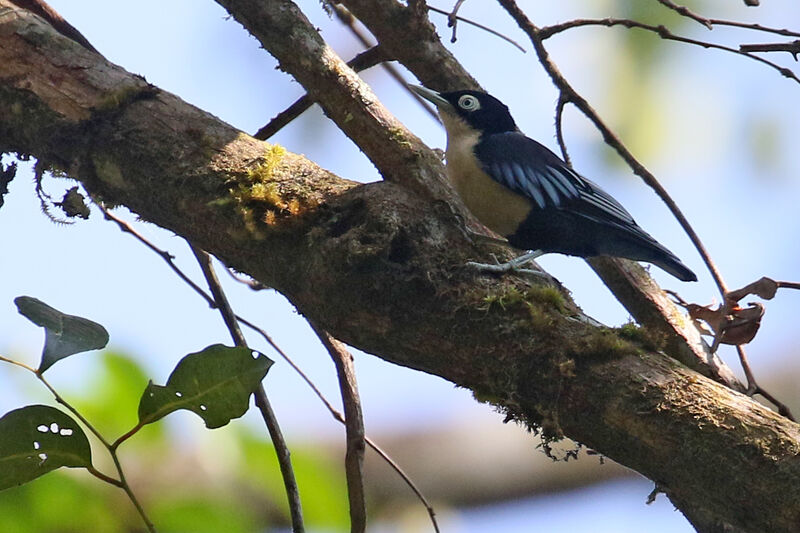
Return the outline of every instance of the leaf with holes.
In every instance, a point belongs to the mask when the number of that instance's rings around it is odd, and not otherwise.
[[[14,301],[20,314],[45,329],[45,343],[39,368],[39,372],[43,372],[59,360],[74,354],[103,348],[107,345],[109,338],[108,332],[102,325],[84,318],[63,313],[41,301],[35,298],[27,296],[19,296]]]
[[[0,490],[23,484],[60,467],[91,467],[91,451],[89,442],[85,434],[74,419],[58,409],[43,405],[32,405],[10,411],[0,419]]]
[[[228,347],[219,344],[209,346],[200,352],[189,354],[180,361],[168,379],[166,386],[156,385],[150,382],[141,399],[139,406],[139,423],[143,425],[154,422],[179,409],[188,409],[203,418],[207,428],[212,429],[226,425],[231,419],[240,417],[247,411],[250,396],[264,377],[273,362],[264,355],[243,347]]]

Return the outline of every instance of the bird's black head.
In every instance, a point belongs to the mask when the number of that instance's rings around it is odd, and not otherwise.
[[[438,93],[419,86],[411,86],[417,93],[434,103],[441,113],[446,113],[457,116],[473,128],[483,133],[490,134],[517,131],[517,127],[509,111],[508,107],[499,100],[488,94],[478,91],[466,90]]]

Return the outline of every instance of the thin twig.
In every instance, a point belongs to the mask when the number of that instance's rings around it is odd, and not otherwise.
[[[123,488],[122,482],[114,478],[103,473],[95,468],[91,464],[85,467],[90,474],[104,482],[119,488]]]
[[[560,148],[563,159],[570,168],[572,166],[563,133],[563,113],[565,106],[568,102],[568,99],[564,97],[564,93],[560,92],[556,107],[555,116],[555,125],[557,142]]]
[[[255,402],[261,413],[267,427],[275,449],[284,483],[290,511],[293,533],[301,533],[305,531],[299,491],[291,461],[291,455],[275,415],[268,400],[263,384],[259,384],[255,392]],[[235,344],[242,347],[247,347],[247,342],[240,328],[235,314],[214,271],[210,255],[190,243],[190,247],[200,266],[216,304]]]
[[[713,29],[713,26],[709,20],[691,11],[688,7],[676,4],[670,0],[656,0],[661,4],[685,17],[689,18],[699,23],[704,26],[709,30]]]
[[[240,322],[246,325],[264,337],[281,356],[305,382],[326,408],[335,420],[343,424],[346,423],[344,415],[333,406],[315,384],[311,380],[280,347],[276,345],[269,335],[261,328],[237,316]],[[417,497],[426,509],[436,533],[440,531],[435,515],[435,511],[421,491],[412,480],[396,462],[367,435],[365,435],[365,442],[371,448],[399,475]]]
[[[95,199],[95,204],[98,208],[103,213],[106,220],[113,221],[123,232],[131,235],[164,260],[178,277],[192,288],[197,293],[203,297],[211,308],[215,308],[216,304],[211,296],[205,293],[203,289],[192,280],[178,268],[174,261],[174,256],[165,251],[160,249],[154,245],[146,238],[134,229],[132,225],[115,215],[99,201]]]
[[[714,26],[726,26],[779,35],[788,36],[800,37],[800,33],[795,31],[764,26],[756,23],[748,23],[737,21],[704,17],[690,10],[686,7],[675,4],[670,0],[657,0],[658,2],[684,16],[696,21],[709,29],[713,29]]]
[[[758,387],[753,373],[750,367],[745,350],[742,345],[736,345],[738,356],[748,383],[748,389],[746,392],[749,396],[753,395]]]
[[[457,0],[451,12],[447,14],[448,22],[448,27],[452,28],[451,44],[457,42],[457,34],[456,36],[457,28],[458,17],[457,15],[460,8],[465,1],[466,0]]]
[[[248,347],[246,340],[239,326],[238,322],[227,297],[224,292],[213,267],[211,256],[206,252],[189,243],[190,248],[198,263],[205,278],[214,301],[236,346],[244,347]]]
[[[709,18],[709,22],[714,25],[734,27],[738,28],[791,37],[800,37],[800,32],[790,30],[764,26],[759,24],[755,24],[744,23],[737,21]]]
[[[241,323],[259,334],[303,380],[331,414],[336,421],[345,424],[345,416],[335,408],[307,375],[272,338],[265,330],[240,315],[235,315],[236,319]],[[107,219],[116,223],[122,231],[131,235],[166,261],[170,268],[213,308],[217,308],[214,299],[195,283],[190,280],[175,264],[172,255],[156,247],[127,223],[114,215],[100,203],[96,202],[97,207],[103,212]],[[435,512],[432,506],[411,479],[393,459],[385,452],[370,438],[366,435],[365,442],[389,464],[411,489],[426,509],[436,532],[440,531],[435,516]]]
[[[755,52],[789,52],[794,58],[796,62],[799,53],[800,55],[800,39],[789,42],[781,43],[746,44],[739,45],[739,50],[746,53]]]
[[[50,384],[38,370],[34,372],[38,378],[54,396],[56,401],[65,407],[83,423],[98,439],[108,451],[115,466],[119,479],[117,483],[111,483],[122,489],[126,494],[136,509],[148,529],[151,533],[155,533],[156,529],[152,521],[150,520],[143,507],[128,483],[120,461],[118,457],[117,452],[90,422],[75,408],[62,397]]]
[[[345,415],[346,441],[346,449],[345,462],[351,525],[351,533],[364,533],[366,529],[366,505],[365,501],[363,465],[365,446],[365,434],[362,409],[358,393],[357,384],[353,363],[353,357],[344,344],[335,339],[325,330],[321,328],[309,318],[308,322],[330,355],[336,367]]]
[[[738,49],[710,42],[679,36],[673,33],[663,25],[656,26],[629,19],[622,19],[609,17],[601,19],[577,19],[537,29],[538,38],[544,40],[558,33],[574,28],[588,26],[604,26],[608,27],[621,26],[631,29],[636,28],[657,34],[660,38],[707,48],[719,50],[743,56],[766,65],[775,70],[785,77],[800,83],[800,78],[791,70],[766,59]],[[502,4],[505,0],[500,0]]]
[[[255,392],[255,402],[267,427],[277,455],[283,477],[288,499],[289,499],[293,533],[301,533],[305,531],[302,519],[302,512],[298,489],[291,464],[290,452],[277,422],[277,418],[269,402],[264,387],[260,383]]]
[[[757,383],[754,375],[750,367],[744,347],[741,344],[736,346],[739,359],[748,382],[748,388],[746,392],[748,396],[760,395],[777,407],[779,414],[793,421],[796,421],[788,407],[777,399]]]
[[[472,20],[460,16],[456,16],[456,19],[461,22],[471,25],[498,37],[514,46],[522,52],[526,54],[527,50],[514,40],[507,36],[491,28]],[[450,12],[432,6],[428,6],[428,10],[441,14],[450,16]],[[454,29],[454,35],[455,33],[455,27]]]
[[[440,529],[435,516],[435,511],[432,506],[427,500],[420,490],[412,480],[393,459],[390,455],[381,448],[367,435],[365,438],[367,444],[383,459],[391,466],[411,489],[425,507],[434,528],[435,533],[440,533]]]
[[[278,114],[267,124],[258,130],[259,131],[253,137],[260,140],[267,140],[312,106],[314,103],[306,93],[286,109]],[[388,60],[388,58],[383,50],[380,46],[373,46],[357,55],[346,64],[352,68],[357,72],[363,71]]]
[[[788,407],[777,399],[757,383],[754,375],[750,367],[749,362],[743,345],[736,345],[737,353],[748,383],[747,396],[760,395],[777,407],[779,413],[792,421],[796,421]]]
[[[259,291],[269,289],[269,287],[259,281],[249,277],[245,277],[235,272],[230,268],[226,268],[225,270],[231,278],[238,283],[242,284],[254,291]]]
[[[766,399],[766,400],[775,405],[778,409],[779,414],[791,420],[796,422],[795,418],[788,407],[773,396],[765,390],[758,385],[753,393],[760,395]]]

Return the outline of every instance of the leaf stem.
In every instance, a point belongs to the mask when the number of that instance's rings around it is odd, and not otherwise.
[[[5,357],[0,355],[0,361],[14,365],[33,373],[46,388],[51,392],[56,402],[60,404],[79,420],[102,444],[108,451],[116,468],[119,480],[104,474],[90,465],[86,467],[87,471],[97,478],[116,487],[121,488],[127,495],[133,504],[150,533],[156,533],[156,529],[151,521],[126,480],[121,464],[117,455],[116,449],[120,443],[141,427],[139,425],[112,444],[73,406],[61,396],[55,388],[48,382],[43,373],[24,363]]]

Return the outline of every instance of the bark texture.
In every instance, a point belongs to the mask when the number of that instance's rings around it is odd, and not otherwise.
[[[651,478],[702,531],[796,531],[800,520],[800,427],[746,397],[687,368],[661,351],[675,352],[672,339],[656,346],[641,329],[614,330],[593,325],[559,286],[533,284],[521,278],[482,276],[465,266],[466,260],[487,260],[490,249],[469,239],[459,205],[427,193],[418,185],[432,176],[441,181],[441,166],[418,145],[408,148],[420,157],[392,158],[391,171],[399,177],[407,160],[409,178],[362,185],[337,177],[299,155],[254,139],[61,36],[32,15],[0,1],[0,151],[32,155],[51,168],[64,171],[106,202],[125,205],[143,218],[182,235],[226,263],[281,291],[313,322],[349,344],[392,362],[431,373],[473,391],[478,400],[492,403],[523,424],[540,428],[548,436],[566,435]]]

